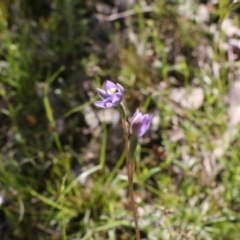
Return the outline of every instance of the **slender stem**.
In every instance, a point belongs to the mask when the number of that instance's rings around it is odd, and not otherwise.
[[[133,213],[134,220],[135,224],[135,231],[137,240],[141,240],[139,227],[138,224],[137,208],[136,207],[134,195],[133,180],[133,175],[134,171],[132,171],[134,168],[134,166],[131,166],[132,163],[130,163],[130,171],[132,173],[132,177],[131,174],[128,179],[129,181],[129,190],[131,205]]]
[[[125,119],[122,119],[122,124],[124,132],[125,144],[126,159],[127,167],[127,171],[128,177],[129,187],[130,203],[133,214],[133,215],[135,226],[136,239],[139,240],[141,240],[140,236],[140,232],[138,224],[137,210],[135,204],[134,192],[133,183],[133,177],[135,165],[135,163],[129,159],[129,148],[128,129],[128,124]]]
[[[123,118],[122,120],[122,124],[124,133],[125,143],[125,151],[126,157],[127,169],[129,169],[129,151],[128,136],[128,129],[127,124],[128,124]]]
[[[125,119],[122,119],[122,125],[124,133],[125,143],[125,150],[126,158],[127,170],[128,180],[129,178],[129,168],[130,170],[129,165],[129,149],[128,136],[129,132],[128,134],[128,127],[127,123]]]

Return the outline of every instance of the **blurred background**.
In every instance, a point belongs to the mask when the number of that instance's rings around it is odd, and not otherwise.
[[[0,240],[88,240],[127,240],[134,239],[134,226],[128,198],[126,169],[120,116],[115,108],[97,109],[92,103],[98,99],[95,89],[108,80],[120,83],[125,89],[124,102],[130,117],[137,107],[153,115],[152,127],[141,140],[136,159],[135,190],[142,239],[153,240],[210,239],[239,239],[240,227],[240,136],[239,132],[240,112],[240,5],[238,1],[218,0],[100,0],[0,0],[0,218]]]

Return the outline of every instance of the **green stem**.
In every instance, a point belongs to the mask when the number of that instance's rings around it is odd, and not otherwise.
[[[122,120],[126,122],[126,112],[124,104],[122,102],[118,105],[118,109],[120,113]]]
[[[102,142],[100,156],[100,161],[101,171],[102,175],[104,175],[105,169],[105,165],[106,161],[105,163],[106,158],[105,153],[106,153],[107,137],[107,129],[106,124],[103,124],[103,133]]]
[[[44,88],[44,92],[43,101],[44,105],[48,120],[50,124],[50,126],[54,128],[53,135],[54,140],[57,147],[60,152],[62,152],[62,147],[58,134],[55,129],[55,120],[53,115],[53,111],[50,103],[49,96],[49,91],[51,83],[55,80],[60,73],[66,68],[62,66],[51,76],[46,79],[46,82]]]
[[[137,210],[136,208],[134,195],[133,180],[134,170],[135,166],[135,162],[133,161],[131,161],[129,151],[129,139],[128,137],[129,133],[128,124],[126,120],[126,114],[124,118],[122,114],[122,124],[124,133],[125,143],[126,160],[127,166],[127,170],[129,187],[130,203],[133,214],[133,215],[135,226],[136,239],[139,240],[141,240],[140,236],[140,232],[138,224]],[[123,107],[123,104],[122,105]]]
[[[137,240],[141,240],[140,232],[139,228],[138,223],[137,208],[136,207],[134,195],[133,180],[134,167],[135,163],[133,162],[131,162],[129,168],[130,166],[130,175],[128,176],[129,190],[130,199],[132,211],[133,212],[133,216],[135,225],[135,231]]]
[[[129,154],[130,161],[135,161],[135,153],[137,148],[138,142],[138,137],[136,135],[132,134],[130,138]]]

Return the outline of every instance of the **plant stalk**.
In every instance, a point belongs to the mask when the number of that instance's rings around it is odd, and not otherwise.
[[[136,238],[137,240],[141,240],[139,227],[138,224],[137,208],[136,207],[134,195],[133,180],[133,174],[134,172],[132,171],[134,168],[135,167],[130,165],[135,163],[131,162],[129,167],[131,168],[129,169],[130,175],[128,176],[129,186],[129,190],[131,206],[133,214],[135,224],[135,228]]]
[[[135,230],[136,238],[137,240],[141,240],[139,227],[138,224],[137,207],[136,209],[134,194],[133,181],[133,177],[134,173],[135,165],[134,161],[130,161],[129,156],[129,143],[128,134],[129,136],[128,124],[125,119],[122,119],[122,124],[124,133],[125,143],[125,150],[126,156],[127,170],[129,187],[130,203],[133,214],[134,221],[135,225]]]

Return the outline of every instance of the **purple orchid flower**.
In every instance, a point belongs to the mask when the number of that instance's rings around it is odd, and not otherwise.
[[[130,133],[136,135],[138,137],[142,137],[146,132],[148,130],[151,123],[152,118],[149,114],[145,114],[143,115],[138,108],[132,118],[131,122],[130,123]]]
[[[116,83],[116,84],[108,80],[107,80],[105,84],[105,90],[97,88],[97,91],[102,100],[103,101],[97,101],[94,103],[96,107],[105,108],[115,107],[119,105],[122,100],[124,92],[124,89],[120,84]]]

